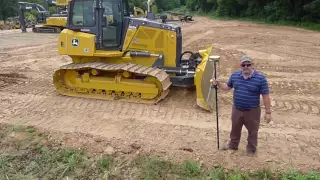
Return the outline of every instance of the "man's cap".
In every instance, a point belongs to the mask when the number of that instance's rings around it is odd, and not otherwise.
[[[251,62],[252,60],[250,56],[244,55],[246,56],[242,56],[240,59],[240,64],[242,64],[244,62]]]

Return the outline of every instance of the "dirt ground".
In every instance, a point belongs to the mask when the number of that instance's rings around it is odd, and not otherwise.
[[[212,54],[221,56],[219,75],[222,80],[227,80],[231,72],[238,68],[237,64],[242,55],[247,54],[253,57],[255,61],[255,67],[266,74],[270,84],[273,114],[273,122],[267,124],[262,120],[259,136],[258,153],[256,157],[246,157],[245,150],[247,133],[244,127],[240,148],[238,152],[218,151],[216,143],[216,126],[215,113],[211,114],[200,109],[196,105],[195,93],[193,91],[173,88],[167,98],[157,105],[146,105],[67,97],[59,95],[55,90],[52,83],[52,74],[60,66],[71,62],[67,56],[60,56],[57,51],[57,34],[46,34],[22,33],[18,30],[12,31],[0,31],[0,99],[0,123],[5,123],[23,125],[31,125],[52,133],[52,138],[63,141],[64,145],[80,148],[96,153],[120,153],[130,155],[142,154],[158,156],[179,161],[186,158],[191,158],[210,165],[221,165],[227,168],[237,168],[248,170],[266,167],[277,170],[284,170],[290,168],[296,168],[301,170],[320,169],[320,53],[320,33],[294,28],[259,25],[236,21],[221,21],[213,20],[203,17],[195,17],[195,22],[182,24],[183,38],[183,49],[195,51],[205,48],[205,45],[212,44],[214,48]],[[220,146],[228,139],[231,125],[230,114],[232,103],[232,92],[219,92],[219,98]]]

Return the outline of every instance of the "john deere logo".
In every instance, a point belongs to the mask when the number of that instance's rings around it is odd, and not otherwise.
[[[73,38],[72,41],[72,46],[77,46],[75,47],[79,46],[79,40],[75,38]]]

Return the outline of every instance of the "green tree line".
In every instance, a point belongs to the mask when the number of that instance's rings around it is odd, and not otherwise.
[[[189,10],[195,12],[211,13],[217,16],[226,17],[247,17],[263,19],[267,21],[284,21],[303,22],[307,22],[320,23],[320,0],[155,0],[155,5],[159,12],[175,9],[176,8],[185,7]],[[139,7],[145,9],[147,5],[145,0],[130,0],[131,4]]]
[[[306,22],[311,22],[320,23],[320,0],[187,0],[186,7],[192,11],[203,12],[213,12],[217,16],[240,17],[249,17],[262,18],[268,21],[277,21],[281,20],[285,21]]]
[[[177,8],[184,7],[191,11],[197,12],[212,13],[217,16],[230,17],[251,17],[263,19],[270,21],[277,21],[281,20],[285,21],[308,22],[320,23],[320,0],[154,0],[153,9],[155,9],[159,12],[170,10]],[[17,4],[18,0],[0,0],[0,19],[4,19],[13,16],[17,16],[18,12],[17,10],[18,6]],[[137,6],[145,10],[147,9],[147,0],[129,0],[129,7]],[[44,6],[44,0],[24,0],[28,2],[38,3]],[[54,11],[54,7],[50,7],[50,11]]]
[[[42,5],[43,7],[48,8],[48,10],[51,14],[56,13],[56,7],[53,5],[48,5],[48,7],[46,7],[46,5],[45,0],[0,0],[0,20],[4,20],[8,18],[9,17],[13,17],[18,16],[18,9],[19,7],[18,2],[23,2],[36,3]],[[29,12],[35,16],[36,16],[37,12],[33,11]]]
[[[0,20],[3,20],[9,17],[16,16],[17,14],[17,6],[18,0],[0,0]]]

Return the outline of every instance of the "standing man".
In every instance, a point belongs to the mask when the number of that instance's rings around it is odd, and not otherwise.
[[[225,90],[230,90],[234,88],[232,114],[232,127],[230,135],[230,141],[227,146],[223,148],[224,150],[231,149],[237,151],[241,136],[241,132],[243,125],[245,126],[248,131],[247,146],[247,152],[249,156],[255,154],[257,147],[258,133],[260,122],[261,114],[260,99],[260,95],[262,95],[265,107],[265,119],[268,124],[271,120],[271,105],[270,101],[268,83],[266,77],[261,73],[255,70],[252,66],[252,59],[248,56],[243,56],[240,60],[240,70],[232,73],[227,83],[222,83],[218,80],[214,81],[213,84],[217,85],[218,88]]]

